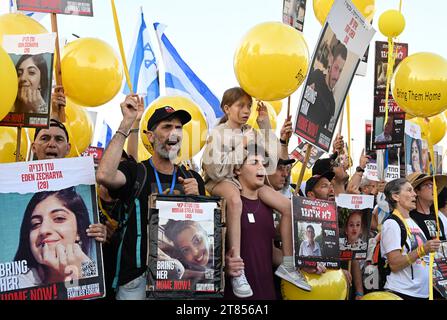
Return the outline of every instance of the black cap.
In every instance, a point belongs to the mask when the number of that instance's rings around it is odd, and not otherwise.
[[[169,106],[165,106],[158,109],[156,109],[152,116],[149,118],[147,126],[147,130],[151,130],[155,125],[161,121],[174,117],[179,118],[183,126],[191,120],[191,116],[187,111],[183,110],[175,110],[173,107]]]
[[[321,175],[328,171],[332,171],[334,162],[338,155],[337,153],[333,153],[329,158],[319,159],[316,161],[312,169],[312,174],[315,175]]]
[[[64,124],[61,122],[55,119],[50,119],[50,123],[49,127],[57,127],[61,129],[65,132],[67,138],[67,142],[69,142],[69,137],[68,132]],[[34,139],[35,140],[39,132],[43,129],[48,129],[46,128],[38,128],[35,130]]]
[[[278,165],[277,163],[278,167],[280,165],[287,165],[295,163],[296,160],[294,159],[281,159],[281,157],[278,161]]]
[[[319,175],[314,175],[310,178],[307,180],[305,188],[305,196],[307,196],[307,193],[311,191],[312,191],[315,186],[319,181],[322,178],[326,178],[330,181],[332,180],[335,175],[332,171],[328,171],[323,174]]]

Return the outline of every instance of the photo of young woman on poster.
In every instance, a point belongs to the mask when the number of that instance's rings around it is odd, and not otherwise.
[[[362,211],[351,211],[342,231],[345,236],[340,238],[340,250],[366,250],[367,248],[366,230]]]
[[[194,279],[198,280],[205,279],[213,280],[214,260],[214,250],[213,239],[201,224],[200,222],[189,220],[182,220],[180,221],[169,219],[163,227],[164,237],[171,242],[172,246],[163,243],[159,243],[159,248],[162,247],[164,252],[172,258],[181,262],[184,268],[184,272],[181,276],[181,279]]]
[[[83,199],[73,187],[56,191],[48,191],[36,193],[31,199],[26,207],[21,226],[19,245],[14,260],[27,262],[28,272],[19,276],[19,288],[24,288],[73,280],[83,278],[82,270],[84,266],[92,263],[90,256],[92,249],[93,239],[86,234],[90,224],[89,212]]]
[[[49,82],[50,77],[49,74],[48,62],[45,58],[45,54],[39,54],[35,55],[22,55],[16,63],[16,70],[18,78],[18,94],[12,112],[21,113],[35,113],[44,114],[48,113],[49,103],[48,104],[49,97],[48,93],[51,85]]]
[[[417,172],[423,172],[424,165],[423,160],[422,141],[418,139],[413,138],[407,135],[406,137],[407,141],[407,146],[406,150],[407,154],[406,157],[407,171],[407,175]]]

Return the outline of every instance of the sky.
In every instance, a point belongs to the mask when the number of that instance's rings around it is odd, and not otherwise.
[[[226,89],[238,85],[233,68],[233,56],[241,39],[249,29],[262,22],[282,20],[282,0],[160,0],[115,0],[128,63],[131,59],[129,47],[136,32],[139,9],[143,8],[146,22],[151,32],[152,46],[159,61],[158,45],[154,31],[150,27],[155,21],[168,25],[165,33],[184,60],[220,100]],[[406,28],[397,41],[409,43],[409,54],[423,51],[437,53],[447,58],[447,42],[437,37],[442,33],[440,27],[447,11],[447,2],[443,0],[403,0],[402,12],[406,20]],[[58,15],[58,25],[61,39],[72,41],[76,39],[72,34],[82,37],[95,37],[104,40],[119,52],[114,29],[110,0],[93,0],[94,10],[94,18],[62,15]],[[356,166],[365,141],[364,126],[366,119],[372,120],[373,101],[374,45],[370,50],[370,57],[366,77],[356,76],[350,88],[351,107],[351,125],[352,155]],[[303,34],[309,48],[309,55],[312,55],[322,27],[315,17],[312,5],[313,0],[308,0]],[[120,93],[110,103],[94,109],[116,130],[121,120],[119,104],[125,97]],[[373,41],[386,41],[385,37],[378,30],[377,22],[380,14],[389,9],[398,9],[400,0],[376,0],[376,10],[373,26],[377,31]],[[291,104],[292,119],[294,119],[299,102],[302,86],[292,95]],[[288,101],[284,100],[283,109],[277,120],[279,130],[284,120]],[[8,12],[8,0],[0,0],[0,13]],[[50,18],[46,17],[41,22],[47,29],[51,30]],[[347,141],[347,124],[345,115],[342,133]],[[296,143],[296,138],[292,138],[290,148]],[[442,142],[445,147],[446,138]]]

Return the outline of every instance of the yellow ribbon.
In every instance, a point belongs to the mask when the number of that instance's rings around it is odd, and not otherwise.
[[[123,46],[121,33],[119,23],[115,6],[114,0],[111,0],[111,3],[116,34],[120,52],[121,56],[127,84],[132,95],[134,93],[131,81],[130,82],[130,77],[128,69],[125,55]]]

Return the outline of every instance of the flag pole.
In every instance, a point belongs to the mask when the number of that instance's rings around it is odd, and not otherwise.
[[[61,63],[60,55],[59,38],[57,21],[57,17],[56,13],[51,13],[51,20],[52,30],[55,34],[56,32],[55,49],[55,69],[56,85],[58,86],[62,86]],[[59,121],[64,122],[66,121],[65,111],[64,106],[59,106],[59,109],[57,110]]]

